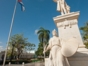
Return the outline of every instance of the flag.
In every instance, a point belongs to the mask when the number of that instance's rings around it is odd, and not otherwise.
[[[21,6],[22,11],[25,11],[25,8],[23,3],[22,0],[18,0],[18,2]]]

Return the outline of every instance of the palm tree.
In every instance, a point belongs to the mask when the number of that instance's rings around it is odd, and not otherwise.
[[[37,33],[38,35],[38,36],[40,43],[44,44],[43,45],[43,49],[45,46],[46,43],[47,45],[50,35],[49,37],[50,31],[46,29],[45,29],[42,27],[41,26]],[[44,57],[45,59],[45,55],[44,53]]]
[[[50,31],[45,29],[42,27],[41,26],[37,33],[38,35],[39,41],[43,43],[47,43],[49,39],[50,35],[49,37]]]

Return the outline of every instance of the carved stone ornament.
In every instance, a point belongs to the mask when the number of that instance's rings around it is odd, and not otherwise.
[[[75,19],[73,20],[69,20],[65,19],[65,21],[58,23],[57,24],[58,27],[65,27],[63,28],[70,27],[71,29],[72,25],[73,25],[77,24],[77,20]]]

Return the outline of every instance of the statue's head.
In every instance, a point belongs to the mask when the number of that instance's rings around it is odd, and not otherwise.
[[[57,36],[57,33],[55,29],[52,31],[52,35],[54,36]]]

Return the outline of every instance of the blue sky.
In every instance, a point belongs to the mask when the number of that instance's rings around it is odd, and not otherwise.
[[[57,7],[56,3],[53,2],[53,0],[23,0],[23,4],[24,3],[26,9],[24,13],[23,11],[22,13],[20,5],[18,3],[17,6],[16,14],[15,16],[14,23],[12,31],[12,34],[11,35],[17,34],[21,33],[19,34],[24,34],[24,37],[27,37],[29,42],[36,44],[36,46],[37,46],[39,42],[38,37],[35,32],[41,27],[45,27],[44,28],[49,30],[52,31],[53,29],[57,29],[53,20],[53,17],[60,15],[60,13],[56,11],[56,5]],[[6,47],[6,44],[8,36],[10,26],[13,12],[14,7],[16,0],[0,0],[0,47],[2,47],[2,49]],[[71,7],[71,12],[72,12],[80,11],[79,22],[78,20],[79,24],[78,22],[79,27],[83,26],[85,23],[86,22],[88,21],[88,0],[66,0],[67,4]],[[51,37],[51,34],[50,35]]]

